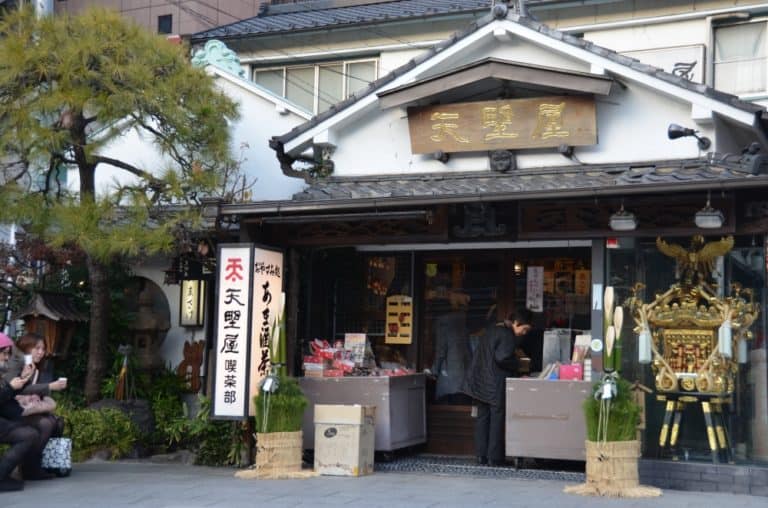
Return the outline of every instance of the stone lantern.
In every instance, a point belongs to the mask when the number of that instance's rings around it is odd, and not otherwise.
[[[153,293],[149,285],[138,294],[138,308],[135,320],[128,325],[134,352],[139,368],[143,370],[153,370],[160,369],[165,365],[160,355],[160,346],[165,337],[170,325],[168,317],[156,311],[153,304]]]

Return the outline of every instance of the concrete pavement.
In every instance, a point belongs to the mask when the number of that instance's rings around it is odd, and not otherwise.
[[[701,508],[731,506],[746,508],[768,507],[767,498],[721,493],[699,493],[665,490],[661,498],[641,499],[616,499],[585,497],[563,494],[562,489],[568,482],[551,480],[505,479],[411,473],[378,472],[370,476],[355,478],[324,476],[300,480],[246,480],[235,478],[233,469],[133,461],[108,462],[92,461],[76,465],[70,477],[66,478],[27,483],[24,492],[0,493],[0,508],[91,508],[114,507],[189,508],[216,507],[226,508],[255,507],[336,507],[343,506],[371,508],[492,506],[545,508],[598,507]]]

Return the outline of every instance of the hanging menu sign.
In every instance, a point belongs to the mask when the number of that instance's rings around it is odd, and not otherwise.
[[[390,344],[411,344],[412,340],[413,306],[411,297],[406,295],[394,295],[386,298],[386,304],[385,343]]]
[[[527,270],[526,293],[526,308],[534,312],[543,312],[544,277],[544,268],[541,266],[529,266]]]
[[[213,384],[212,417],[222,419],[240,419],[247,416],[249,360],[250,310],[252,271],[251,272],[252,246],[243,244],[220,245],[218,254],[217,299],[214,336],[214,350],[215,358]]]

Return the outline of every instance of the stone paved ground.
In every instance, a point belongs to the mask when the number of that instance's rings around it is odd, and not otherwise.
[[[650,499],[621,499],[587,498],[565,494],[561,491],[568,481],[513,478],[489,478],[451,474],[383,472],[360,478],[322,477],[300,480],[243,480],[235,478],[233,469],[197,467],[180,464],[160,464],[143,461],[93,462],[77,464],[70,477],[39,482],[28,482],[26,490],[16,493],[0,493],[0,508],[90,508],[113,507],[189,508],[216,507],[226,508],[255,507],[334,507],[345,506],[366,508],[502,506],[509,507],[564,508],[587,506],[594,508],[605,507],[699,508],[732,506],[742,508],[765,508],[768,504],[765,497],[726,494],[665,491],[662,497]]]

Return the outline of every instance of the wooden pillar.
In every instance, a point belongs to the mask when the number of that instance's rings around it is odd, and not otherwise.
[[[295,368],[297,355],[301,355],[298,332],[298,315],[300,294],[300,271],[301,267],[300,258],[300,254],[296,248],[290,248],[288,251],[288,261],[287,265],[288,279],[286,289],[286,353],[287,371],[289,376],[296,376]]]

